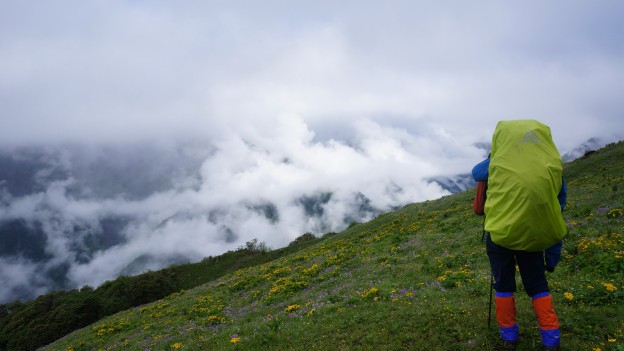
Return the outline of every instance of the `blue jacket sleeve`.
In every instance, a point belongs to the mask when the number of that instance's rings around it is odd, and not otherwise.
[[[486,181],[488,178],[488,172],[490,160],[489,156],[488,158],[476,165],[472,170],[472,175],[474,180],[478,182],[479,181]]]
[[[562,240],[560,242],[550,247],[545,250],[545,259],[546,271],[553,272],[556,266],[560,260],[562,248]],[[567,199],[567,187],[565,179],[562,179],[562,186],[558,195],[558,199],[562,212],[564,211]]]
[[[553,272],[560,259],[561,255],[562,247],[562,240],[556,244],[550,247],[545,250],[545,259],[546,271]]]
[[[562,186],[560,191],[558,195],[558,200],[560,204],[561,210],[562,213],[564,211],[567,199],[567,186],[565,181],[566,180],[562,178]]]

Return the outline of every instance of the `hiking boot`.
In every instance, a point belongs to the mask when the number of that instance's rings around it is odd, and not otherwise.
[[[516,349],[518,342],[517,340],[503,340],[502,343],[500,350],[516,350]]]
[[[558,351],[560,350],[560,346],[558,345],[556,346],[544,346],[544,351]]]

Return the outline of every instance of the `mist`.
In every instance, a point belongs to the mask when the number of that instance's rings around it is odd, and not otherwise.
[[[348,142],[331,139],[321,140],[300,117],[290,116],[278,119],[268,134],[230,134],[214,140],[104,145],[70,144],[44,147],[21,147],[5,150],[0,158],[3,164],[0,227],[3,239],[0,301],[32,297],[51,289],[95,286],[121,275],[132,275],[178,263],[193,262],[243,246],[254,238],[273,248],[283,247],[302,234],[309,232],[317,235],[344,230],[352,222],[367,221],[384,212],[410,203],[436,198],[450,193],[438,184],[427,179],[434,176],[465,173],[469,163],[483,156],[485,151],[476,146],[464,148],[454,144],[449,136],[424,126],[420,137],[402,129],[382,126],[370,121],[353,126],[352,139]],[[437,146],[430,135],[437,135]]]

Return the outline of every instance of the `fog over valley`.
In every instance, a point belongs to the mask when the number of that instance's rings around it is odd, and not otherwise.
[[[120,275],[132,275],[178,263],[194,261],[240,247],[255,238],[273,248],[283,247],[303,233],[310,232],[317,235],[344,230],[350,223],[369,220],[378,214],[409,203],[431,199],[451,193],[430,177],[442,175],[451,176],[466,171],[467,164],[457,165],[457,159],[472,160],[481,158],[487,151],[476,147],[462,148],[452,143],[431,152],[418,153],[430,141],[403,131],[373,124],[360,128],[351,142],[318,139],[301,119],[281,120],[272,135],[248,140],[234,135],[210,142],[195,141],[116,145],[74,145],[6,148],[0,154],[0,189],[2,209],[0,213],[0,256],[3,285],[0,289],[0,299],[4,302],[14,299],[30,298],[52,289],[80,287],[87,284],[94,286]],[[460,182],[459,188],[471,186]]]

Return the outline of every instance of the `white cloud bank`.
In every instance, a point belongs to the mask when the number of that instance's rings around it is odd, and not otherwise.
[[[352,221],[365,221],[384,211],[410,203],[436,198],[449,193],[437,184],[426,180],[433,176],[466,172],[472,160],[481,158],[484,151],[475,147],[463,147],[442,131],[422,125],[422,135],[413,135],[405,130],[362,120],[353,130],[350,144],[334,139],[320,141],[302,118],[291,115],[278,118],[264,130],[225,134],[206,147],[189,146],[197,155],[178,145],[153,146],[135,155],[130,147],[76,148],[54,149],[45,156],[48,166],[39,170],[38,190],[20,196],[4,195],[0,223],[23,221],[33,227],[39,226],[45,239],[40,242],[46,258],[29,261],[23,257],[3,262],[1,270],[9,283],[0,288],[0,300],[6,300],[26,291],[36,293],[53,286],[78,287],[86,284],[97,285],[120,274],[136,274],[148,269],[158,269],[179,261],[194,261],[240,247],[255,238],[273,248],[284,246],[303,233],[310,232],[317,234],[343,230]],[[154,159],[153,155],[163,155],[160,160],[132,170],[128,165],[144,158]],[[107,232],[102,224],[111,219],[122,221],[115,233]],[[143,180],[159,185],[149,191],[140,189]],[[175,159],[184,153],[171,151],[170,146],[185,150],[187,159]],[[162,184],[152,180],[177,175]],[[430,135],[437,135],[442,144],[433,143]],[[23,279],[11,279],[20,271]],[[93,244],[109,241],[109,246]],[[99,178],[92,172],[104,172]],[[7,153],[18,158],[19,152]],[[59,284],[58,275],[66,280]],[[58,281],[53,282],[54,271]],[[101,159],[109,154],[110,160]]]

